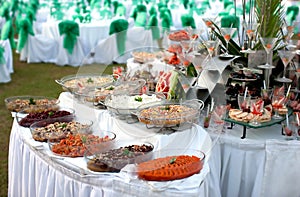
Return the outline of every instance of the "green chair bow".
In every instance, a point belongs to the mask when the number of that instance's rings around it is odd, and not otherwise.
[[[79,31],[79,27],[78,23],[68,20],[64,20],[66,21],[63,21],[58,24],[59,32],[61,36],[64,35],[63,46],[69,53],[70,54],[72,54],[74,47],[77,41],[77,36],[81,35],[80,34]]]
[[[9,39],[11,47],[14,49],[16,46],[15,47],[14,34],[14,29],[12,24],[12,20],[11,19],[7,21],[6,21],[1,31],[1,40],[4,40]]]
[[[172,19],[170,14],[166,11],[163,12],[163,14],[162,12],[160,16],[161,20],[161,24],[163,28],[163,30],[170,29],[170,28],[172,24]]]
[[[119,3],[116,10],[116,15],[119,16],[126,16],[126,7],[122,4]]]
[[[28,34],[33,35],[34,35],[32,24],[29,20],[28,18],[23,18],[25,19],[21,19],[19,23],[19,38],[17,48],[18,51],[21,51],[25,45],[27,41],[28,37]]]
[[[194,29],[196,29],[195,21],[192,15],[188,14],[185,14],[181,16],[181,20],[182,24],[183,27],[187,27],[189,26],[193,28]]]
[[[151,29],[152,37],[154,40],[158,40],[160,37],[160,30],[158,26],[158,20],[156,14],[154,14],[150,16],[147,26],[148,29]]]
[[[4,46],[3,48],[0,44],[0,65],[1,65],[5,64],[6,60],[5,62],[4,53],[5,51]]]
[[[292,25],[293,21],[297,19],[296,18],[299,13],[299,7],[295,5],[291,5],[293,6],[289,6],[287,9],[286,14],[286,18],[290,25]]]
[[[34,20],[35,22],[36,19],[36,15],[35,17],[36,13],[34,10],[35,9],[30,8],[29,6],[26,10],[26,19],[27,17],[32,24]]]
[[[6,19],[7,20],[9,20],[10,16],[10,9],[9,4],[10,3],[6,2],[0,7],[0,16]]]
[[[133,20],[136,20],[136,18],[139,12],[147,12],[147,7],[145,5],[141,4],[137,5],[134,9],[132,14],[131,17],[135,19]]]
[[[147,22],[147,13],[145,12],[138,12],[135,20],[135,26],[141,27],[145,27]]]
[[[221,19],[221,27],[228,28],[239,28],[240,24],[239,17],[232,15],[225,15],[227,16],[223,16]]]
[[[73,21],[79,20],[80,23],[82,23],[84,19],[84,17],[82,15],[78,14],[72,16]]]
[[[101,19],[111,19],[113,15],[113,14],[110,10],[109,8],[105,7],[106,8],[102,8],[99,13],[101,14],[99,15],[103,18]]]
[[[119,55],[123,55],[125,51],[126,47],[126,43],[127,31],[129,24],[127,20],[123,19],[118,19],[116,20],[111,22],[109,31],[109,35],[116,34],[117,46],[118,51]]]

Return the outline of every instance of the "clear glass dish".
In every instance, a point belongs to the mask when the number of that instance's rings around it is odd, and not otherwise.
[[[58,108],[59,100],[55,98],[42,96],[37,96],[26,95],[22,96],[16,96],[5,98],[5,100],[4,101],[7,109],[12,112],[18,112],[24,110],[28,113],[32,112],[36,112],[41,111],[47,109],[54,109]]]

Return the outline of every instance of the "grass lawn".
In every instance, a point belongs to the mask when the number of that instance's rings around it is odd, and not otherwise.
[[[0,173],[0,196],[7,196],[8,180],[8,158],[9,140],[12,123],[12,118],[10,113],[5,106],[4,99],[11,96],[32,95],[54,97],[58,97],[62,90],[60,86],[53,80],[62,78],[63,76],[75,74],[85,71],[84,67],[75,67],[65,66],[63,67],[52,64],[41,63],[29,64],[19,61],[19,55],[14,52],[13,57],[13,61],[14,73],[10,76],[12,77],[12,81],[6,84],[0,84],[0,145],[1,149],[0,154],[0,166],[1,164]],[[105,73],[111,73],[112,69],[112,66],[96,65],[93,67],[101,70]]]

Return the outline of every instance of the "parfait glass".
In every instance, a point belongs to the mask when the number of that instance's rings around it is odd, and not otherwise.
[[[206,26],[209,31],[208,33],[209,35],[209,39],[212,39],[213,35],[214,28],[214,24],[216,20],[216,18],[202,18],[202,19]]]
[[[263,111],[264,103],[263,99],[261,98],[257,98],[259,99],[254,99],[250,100],[250,112],[255,116],[261,116]],[[257,120],[259,119],[255,118],[248,124],[250,125],[255,126],[259,126],[262,124]]]
[[[222,55],[226,57],[230,56],[229,53],[229,42],[236,30],[236,28],[221,28],[221,32],[225,40],[226,44],[226,51],[224,55]]]
[[[255,40],[257,31],[257,27],[258,28],[260,24],[255,22],[244,22],[243,25],[244,29],[245,27],[247,37],[248,37],[249,42],[248,43],[248,48],[247,50],[243,50],[240,52],[245,53],[255,53],[255,50],[251,49],[254,47],[252,45]]]
[[[286,120],[281,123],[282,127],[282,133],[284,136],[286,140],[293,140],[297,137],[295,135],[298,129],[297,130],[298,126],[297,127],[296,122],[292,121],[290,122],[289,118],[290,117],[286,116]]]
[[[273,47],[274,47],[277,40],[277,38],[270,38],[260,37],[260,40],[267,54],[267,60],[265,65],[261,65],[257,66],[260,68],[267,69],[275,68],[274,67],[272,64],[272,60],[271,55]]]
[[[286,102],[286,98],[283,94],[279,94],[277,95],[273,95],[272,100],[272,106],[274,110],[275,114],[272,116],[274,120],[275,119],[282,119],[282,118],[279,114],[279,112],[278,114],[279,109],[284,107]]]
[[[204,44],[208,51],[210,59],[211,57],[211,60],[215,52],[219,42],[216,40],[206,40],[208,41],[204,41]]]
[[[213,127],[214,131],[219,132],[223,130],[223,127],[225,123],[225,122],[224,118],[225,120],[227,110],[227,106],[225,105],[217,105],[213,111],[212,110],[211,117],[211,121],[212,125],[211,126]]]
[[[294,51],[282,50],[278,50],[278,53],[283,63],[284,67],[283,73],[283,77],[275,79],[277,80],[277,81],[285,83],[289,83],[293,81],[292,80],[288,78],[285,77],[286,70],[287,66],[293,58],[295,56],[295,52]]]

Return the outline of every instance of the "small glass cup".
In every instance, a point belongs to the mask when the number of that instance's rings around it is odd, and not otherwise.
[[[284,121],[281,123],[284,137],[287,140],[292,140],[296,139],[296,130],[295,123],[294,125],[291,121],[291,123],[286,123],[288,122]],[[298,126],[297,128],[299,128]],[[297,130],[298,132],[298,129]]]
[[[243,93],[242,94],[238,94],[238,103],[239,109],[245,112],[249,112],[250,110],[250,104],[251,96],[250,94],[246,95],[246,98]]]

